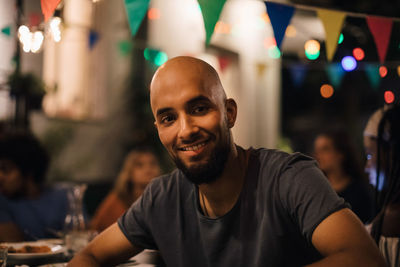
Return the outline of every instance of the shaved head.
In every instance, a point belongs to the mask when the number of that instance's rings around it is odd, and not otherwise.
[[[158,94],[164,88],[170,86],[175,86],[182,87],[189,83],[196,83],[211,94],[222,103],[226,100],[226,95],[216,70],[209,64],[202,60],[193,57],[185,56],[179,56],[169,60],[158,69],[154,75],[150,87],[151,106],[154,107],[154,96]]]
[[[196,184],[209,183],[215,181],[222,172],[229,155],[235,147],[230,129],[235,125],[237,107],[234,99],[227,99],[217,73],[213,67],[204,61],[191,57],[177,57],[168,61],[157,70],[151,83],[150,90],[151,106],[160,140],[171,156],[179,169],[181,169],[189,180]]]

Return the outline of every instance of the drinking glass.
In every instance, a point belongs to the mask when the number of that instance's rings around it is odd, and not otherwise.
[[[8,254],[8,248],[9,247],[0,245],[0,267],[6,267],[7,258]]]

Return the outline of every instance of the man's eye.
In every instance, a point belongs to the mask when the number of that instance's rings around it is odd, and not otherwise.
[[[170,123],[174,120],[174,116],[170,115],[166,115],[161,117],[161,122],[162,124],[166,124]]]
[[[192,110],[192,113],[195,114],[202,114],[206,112],[207,110],[208,112],[208,107],[203,105],[197,105],[199,106],[195,106]]]

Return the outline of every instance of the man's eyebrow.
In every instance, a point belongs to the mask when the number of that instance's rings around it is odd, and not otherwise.
[[[189,100],[187,104],[190,105],[197,102],[211,102],[209,98],[202,95],[195,97],[190,100]]]
[[[168,107],[166,108],[162,108],[158,110],[157,111],[156,116],[158,116],[162,114],[172,110],[173,109]]]

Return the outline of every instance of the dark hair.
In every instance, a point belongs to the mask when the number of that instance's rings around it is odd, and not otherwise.
[[[24,177],[31,175],[35,183],[39,185],[43,184],[45,180],[45,176],[49,163],[49,157],[46,150],[42,146],[38,140],[31,134],[25,133],[7,133],[0,140],[0,159],[12,161],[20,171]]]
[[[372,229],[372,235],[378,243],[381,234],[381,230],[383,223],[384,215],[386,207],[390,204],[396,203],[400,203],[400,105],[395,105],[384,113],[378,127],[377,150],[377,179],[379,179],[379,173],[383,170],[385,177],[384,185],[382,190],[377,192],[378,195],[377,200],[377,209],[379,213],[374,222]]]
[[[343,155],[342,167],[344,172],[348,175],[351,179],[360,181],[367,182],[367,178],[363,170],[359,157],[357,157],[356,151],[349,135],[345,131],[341,130],[328,130],[321,133],[317,136],[324,136],[331,139],[334,147],[339,153]]]

